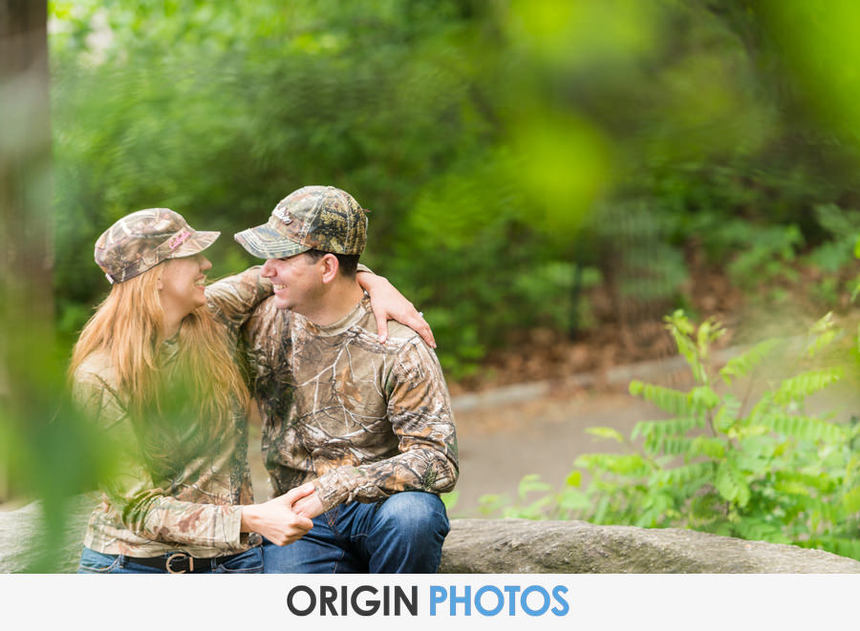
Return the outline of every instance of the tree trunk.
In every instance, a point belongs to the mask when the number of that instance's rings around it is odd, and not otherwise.
[[[18,413],[39,402],[41,388],[34,380],[54,355],[51,226],[51,150],[46,0],[0,0],[0,164],[0,238],[2,242],[0,262],[0,404],[5,409],[7,422],[18,417]],[[0,501],[9,490],[2,488],[7,471],[0,471]],[[10,453],[0,453],[0,469],[6,469]],[[4,445],[4,450],[11,451],[10,445]]]

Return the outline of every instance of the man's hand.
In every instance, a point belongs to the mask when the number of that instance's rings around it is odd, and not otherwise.
[[[313,527],[313,523],[309,517],[298,514],[292,508],[295,503],[299,501],[307,494],[316,491],[311,484],[294,488],[287,493],[264,503],[246,506],[242,506],[241,532],[256,532],[264,536],[276,545],[282,546],[295,542],[307,533]]]
[[[393,319],[416,331],[431,348],[436,348],[435,339],[429,325],[424,319],[422,314],[385,278],[369,272],[358,272],[357,277],[358,283],[369,295],[374,315],[376,319],[379,341],[383,342],[387,339],[388,333],[387,320]]]
[[[299,499],[293,503],[292,508],[293,512],[299,515],[312,519],[324,512],[323,506],[318,494],[312,482],[308,482],[291,490],[291,492],[297,491],[302,495]],[[310,487],[310,493],[306,493],[307,489],[304,487]]]

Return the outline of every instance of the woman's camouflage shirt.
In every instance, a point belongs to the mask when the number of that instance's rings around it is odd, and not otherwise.
[[[121,470],[103,494],[101,504],[92,512],[84,544],[97,552],[148,558],[172,551],[184,551],[194,556],[206,558],[239,552],[259,542],[259,536],[240,535],[241,505],[254,502],[247,459],[247,417],[244,410],[236,409],[227,431],[220,433],[215,442],[207,442],[182,452],[182,443],[172,443],[162,450],[147,440],[146,454],[141,448],[141,427],[130,420],[124,400],[117,389],[116,378],[108,356],[98,353],[87,358],[75,372],[73,389],[75,397],[94,421],[103,427],[120,453]],[[240,327],[257,304],[271,293],[271,283],[259,277],[259,268],[252,268],[243,273],[212,284],[206,290],[208,305],[234,349]],[[160,350],[163,369],[169,370],[172,358],[179,350],[175,341],[167,341]],[[207,422],[194,416],[194,423]]]

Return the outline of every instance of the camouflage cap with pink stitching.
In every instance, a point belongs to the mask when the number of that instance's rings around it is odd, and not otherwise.
[[[219,236],[221,232],[207,231],[194,231],[180,214],[166,208],[152,208],[134,212],[118,220],[100,236],[95,245],[94,259],[111,283],[120,283],[135,277],[166,260],[194,255],[208,248]]]
[[[362,253],[366,242],[367,213],[349,193],[331,186],[306,186],[291,193],[277,204],[267,223],[245,230],[234,235],[235,240],[255,257],[268,259],[290,257],[312,249],[339,254],[353,255]]]

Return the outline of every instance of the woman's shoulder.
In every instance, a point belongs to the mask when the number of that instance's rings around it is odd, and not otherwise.
[[[75,398],[81,403],[90,403],[94,400],[101,400],[107,397],[118,399],[118,380],[109,353],[102,351],[96,351],[85,358],[77,367],[72,376],[72,387]]]
[[[76,368],[73,375],[73,381],[76,383],[95,382],[105,382],[115,387],[116,385],[116,374],[109,353],[102,350],[91,353]]]
[[[126,407],[121,396],[117,385],[118,381],[109,354],[105,352],[97,351],[86,357],[77,367],[72,377],[72,393],[75,400],[86,410],[96,416],[112,423],[124,417]]]

